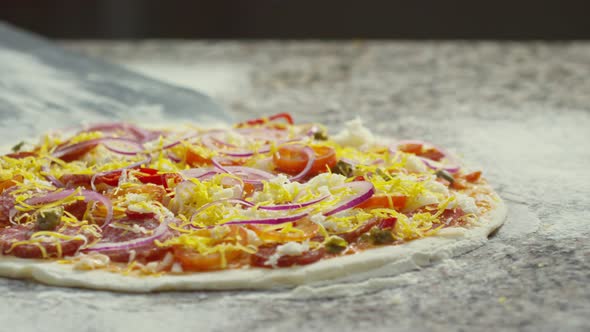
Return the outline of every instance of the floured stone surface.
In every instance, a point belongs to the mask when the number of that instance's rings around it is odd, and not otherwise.
[[[469,161],[484,168],[488,177],[508,203],[509,215],[506,223],[485,246],[458,257],[393,278],[381,278],[353,284],[318,287],[302,287],[291,291],[201,292],[133,295],[54,288],[15,280],[0,280],[0,322],[16,331],[42,330],[53,331],[201,330],[226,331],[303,331],[312,330],[335,331],[363,330],[372,331],[474,330],[575,331],[590,330],[590,197],[590,130],[590,43],[561,44],[367,43],[165,43],[116,44],[76,43],[69,47],[146,72],[146,64],[159,62],[161,68],[179,66],[195,73],[194,81],[184,77],[179,84],[198,87],[207,85],[201,72],[217,73],[211,93],[239,119],[288,110],[302,121],[322,121],[335,128],[358,114],[377,134],[430,139],[465,155]],[[166,75],[166,70],[151,71],[152,76]]]

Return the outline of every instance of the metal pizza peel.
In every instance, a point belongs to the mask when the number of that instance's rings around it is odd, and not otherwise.
[[[189,121],[193,123],[221,123],[231,121],[230,115],[222,109],[207,96],[201,93],[154,80],[116,65],[87,57],[65,50],[45,39],[22,31],[0,22],[0,145],[5,146],[17,142],[26,137],[37,137],[41,133],[54,129],[74,126],[84,123],[112,121],[127,121],[158,125],[164,123]]]

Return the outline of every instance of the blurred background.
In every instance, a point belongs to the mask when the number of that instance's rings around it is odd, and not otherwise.
[[[444,39],[540,40],[590,39],[590,1],[545,1],[539,0],[503,1],[423,1],[419,0],[353,1],[267,0],[243,1],[143,1],[139,0],[63,1],[4,0],[0,2],[0,19],[34,32],[53,38],[70,39],[143,39],[147,38],[262,39]]]

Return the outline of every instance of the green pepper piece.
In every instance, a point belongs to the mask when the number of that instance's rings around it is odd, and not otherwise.
[[[48,231],[55,230],[60,223],[61,222],[61,218],[63,214],[63,209],[50,209],[52,210],[39,211],[37,218],[37,223],[38,229],[44,231]]]
[[[323,131],[316,131],[313,136],[315,140],[320,140],[324,141],[328,139],[328,138],[327,134]]]
[[[386,181],[389,181],[393,179],[393,177],[382,170],[378,168],[377,167],[376,172],[377,174]]]
[[[373,244],[381,245],[384,244],[389,244],[394,242],[394,239],[392,234],[390,231],[386,230],[379,229],[378,227],[373,227],[370,232],[370,238]]]
[[[348,163],[341,160],[339,160],[336,164],[332,170],[332,173],[343,175],[347,177],[352,177],[354,172],[354,166]]]
[[[11,150],[16,153],[17,152],[19,152],[24,145],[25,143],[26,142],[22,141],[20,142],[14,146],[13,146]]]
[[[444,170],[439,170],[436,172],[436,176],[445,180],[446,180],[452,184],[455,181],[453,176],[451,174]]]
[[[336,254],[341,252],[345,250],[348,246],[348,242],[340,237],[338,236],[330,236],[327,240],[325,244],[325,247],[328,253]]]

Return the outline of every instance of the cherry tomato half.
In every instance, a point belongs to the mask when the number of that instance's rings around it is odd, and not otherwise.
[[[278,170],[293,175],[297,174],[304,170],[310,157],[305,153],[303,145],[295,144],[282,145],[273,156],[273,160]],[[315,146],[313,149],[315,153],[315,159],[308,175],[315,175],[327,171],[327,168],[333,168],[337,162],[336,154],[333,148],[325,146]]]
[[[358,208],[370,209],[371,208],[392,208],[396,210],[402,209],[405,205],[408,197],[403,195],[375,195],[370,198],[362,203],[356,206]]]

